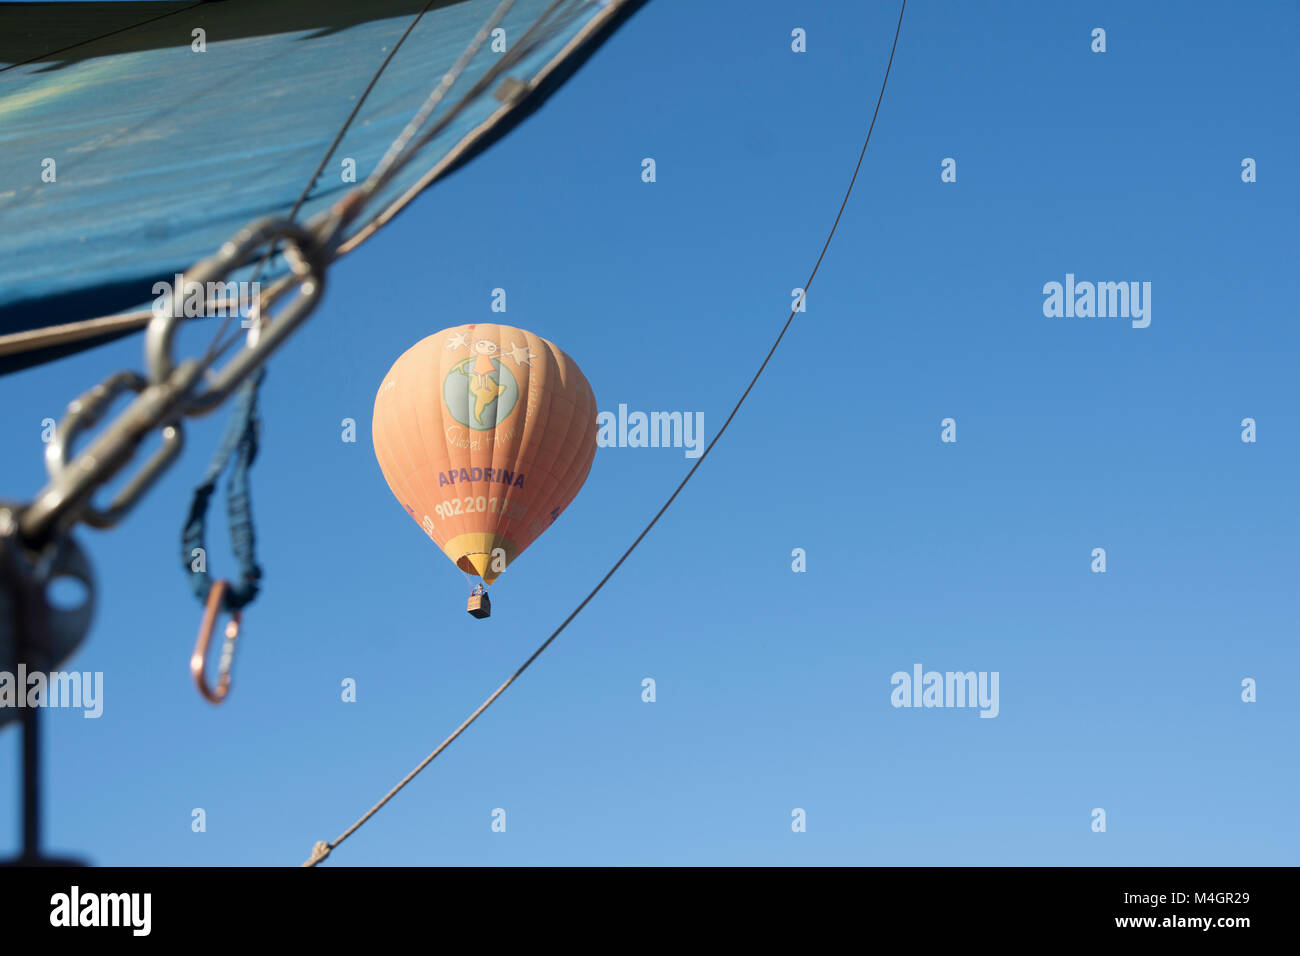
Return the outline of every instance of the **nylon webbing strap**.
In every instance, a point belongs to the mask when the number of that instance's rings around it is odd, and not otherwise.
[[[227,508],[232,548],[239,568],[239,578],[227,588],[222,602],[224,611],[231,612],[250,604],[257,595],[261,573],[254,554],[255,538],[251,510],[249,470],[257,455],[260,424],[257,402],[260,385],[264,377],[264,369],[258,369],[242,387],[237,394],[227,430],[202,483],[195,488],[188,518],[182,533],[182,562],[191,579],[191,585],[200,602],[206,602],[213,581],[207,570],[207,554],[205,544],[207,510],[218,481],[233,454],[234,462],[227,485]],[[195,571],[196,549],[202,549],[199,569]]]

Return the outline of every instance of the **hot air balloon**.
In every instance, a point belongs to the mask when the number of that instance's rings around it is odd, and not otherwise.
[[[554,344],[528,331],[505,325],[475,324],[449,328],[421,340],[399,357],[383,380],[376,397],[372,433],[376,457],[390,489],[409,514],[457,567],[489,584],[554,521],[583,487],[597,448],[596,405],[592,389],[576,363]],[[477,617],[487,617],[491,606],[481,584],[470,597],[469,612]]]

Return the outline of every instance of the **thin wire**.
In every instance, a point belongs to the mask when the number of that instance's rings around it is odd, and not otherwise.
[[[685,487],[722,436],[772,358],[798,312],[796,305],[762,363],[721,428],[673,493],[637,538],[586,597],[556,629],[507,680],[503,683],[430,754],[367,812],[331,843],[319,842],[315,847],[311,856],[302,866],[315,866],[362,826],[439,755],[466,729],[545,651],[597,594],[637,547]],[[876,105],[852,177],[827,238],[804,287],[805,295],[815,278],[851,195],[862,164],[883,99],[898,42],[906,4],[903,0],[887,66]]]
[[[470,89],[449,111],[413,144],[408,144],[418,125],[424,123],[485,42],[492,28],[501,21],[513,5],[516,0],[502,0],[464,52],[440,82],[413,121],[402,132],[390,149],[375,170],[358,188],[368,196],[373,196],[404,168],[425,146],[460,114],[469,102],[486,89],[499,76],[520,61],[548,36],[545,31],[546,22],[567,0],[554,0],[529,29]],[[218,340],[231,321],[228,315],[218,330],[201,365],[206,369],[243,338],[243,331],[236,331],[222,343]],[[269,251],[258,266],[259,275],[274,251]]]
[[[43,61],[58,54],[146,25],[171,16],[175,14],[188,11],[203,5],[206,0],[197,0],[187,6],[178,8],[96,36],[38,55],[29,59],[8,65],[0,68],[1,73],[29,64]]]
[[[420,136],[412,145],[404,146],[403,152],[386,156],[364,185],[372,194],[382,188],[418,155],[419,151],[448,126],[472,99],[484,91],[500,76],[519,62],[541,42],[553,35],[557,27],[546,23],[556,11],[564,5],[564,0],[554,0],[548,8],[541,13],[530,28],[471,87],[461,100]],[[576,9],[570,19],[580,11]]]
[[[428,0],[423,8],[417,13],[401,36],[394,44],[371,78],[368,84],[339,130],[297,199],[288,215],[290,221],[296,220],[297,215],[320,176],[373,89],[399,49],[434,3],[436,0]],[[225,332],[231,320],[231,316],[227,315],[213,337],[210,345],[202,360],[203,366],[208,368],[231,344],[219,345],[221,337]],[[272,243],[258,265],[251,281],[255,285],[267,264],[276,253],[276,244]],[[258,309],[258,321],[260,325],[262,315],[259,302]]]
[[[480,28],[457,60],[444,75],[421,107],[390,146],[368,179],[376,183],[376,191],[385,180],[385,172],[432,113],[458,79],[501,21],[513,6],[514,0],[503,0]]]
[[[499,75],[532,51],[539,28],[565,0],[555,0],[524,35],[451,109],[439,122],[411,147],[406,145],[464,71],[495,28],[511,10],[517,0],[501,0],[458,59],[443,77],[429,98],[390,147],[376,169],[358,188],[368,197],[375,195],[394,176],[436,135],[456,117],[474,97]],[[377,72],[290,213],[290,219],[294,218],[345,132],[396,50],[396,45]],[[238,343],[244,333],[238,331],[221,343],[220,337],[229,326],[230,316],[226,316],[215,334],[201,365],[205,369]],[[276,251],[273,244],[259,262],[252,281],[256,281]],[[401,44],[432,4],[431,0],[408,27],[397,46]],[[258,324],[262,320],[259,301]]]

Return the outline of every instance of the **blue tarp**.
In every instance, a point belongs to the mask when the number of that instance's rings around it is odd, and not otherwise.
[[[153,286],[217,250],[221,243],[254,218],[288,213],[370,79],[425,2],[421,0],[229,0],[217,3],[0,4],[0,336],[149,305]],[[304,220],[335,202],[350,186],[341,179],[342,159],[355,160],[357,178],[363,180],[492,12],[500,0],[436,1],[389,64],[298,215]],[[548,39],[507,74],[526,83],[543,74],[547,80],[490,133],[474,137],[474,128],[503,106],[490,86],[385,191],[374,211],[405,191],[468,136],[474,144],[466,159],[538,106],[642,0],[518,0],[502,23],[508,44],[517,42],[550,8]],[[500,56],[485,44],[445,101],[454,104]],[[56,357],[67,348],[0,357],[0,373]],[[566,45],[591,25],[591,34],[560,58]],[[206,52],[192,49],[196,30],[203,30]],[[54,160],[55,182],[42,181],[49,160]]]

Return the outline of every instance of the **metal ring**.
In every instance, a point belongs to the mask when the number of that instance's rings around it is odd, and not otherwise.
[[[84,430],[94,426],[101,418],[112,401],[129,390],[141,394],[149,384],[136,372],[124,371],[108,378],[71,402],[51,441],[47,447],[45,455],[48,475],[56,479],[62,477],[68,466],[68,455],[74,437]]]
[[[84,506],[81,519],[93,527],[104,529],[116,525],[124,515],[148,490],[180,453],[184,444],[183,429],[179,421],[163,426],[162,431],[162,445],[118,493],[106,509],[100,509],[89,503]]]
[[[143,377],[133,372],[117,373],[72,402],[46,450],[47,471],[55,482],[65,483],[71,478],[68,458],[74,439],[84,431],[96,425],[114,400],[128,391],[143,394],[149,386]],[[163,444],[119,492],[104,510],[87,501],[79,516],[89,525],[99,528],[113,527],[121,518],[161,475],[163,471],[179,454],[183,446],[183,431],[178,421],[164,426],[162,430]],[[93,455],[77,459],[76,466],[83,469],[104,467],[106,478],[116,473],[131,457],[127,453],[120,462],[104,461]],[[134,444],[125,447],[134,450]]]
[[[252,370],[263,362],[314,308],[324,288],[326,264],[317,239],[306,227],[290,220],[263,219],[248,226],[223,245],[217,255],[201,261],[183,276],[183,282],[195,282],[202,285],[243,265],[257,250],[269,244],[282,241],[286,244],[285,257],[297,282],[298,294],[272,322],[251,329],[248,344],[220,372],[210,373],[211,383],[206,389],[190,395],[186,404],[186,414],[201,415],[213,410],[223,402]],[[146,335],[146,356],[152,381],[156,384],[168,381],[177,368],[173,358],[174,339],[180,320],[170,291],[163,299],[164,308],[151,320]]]

